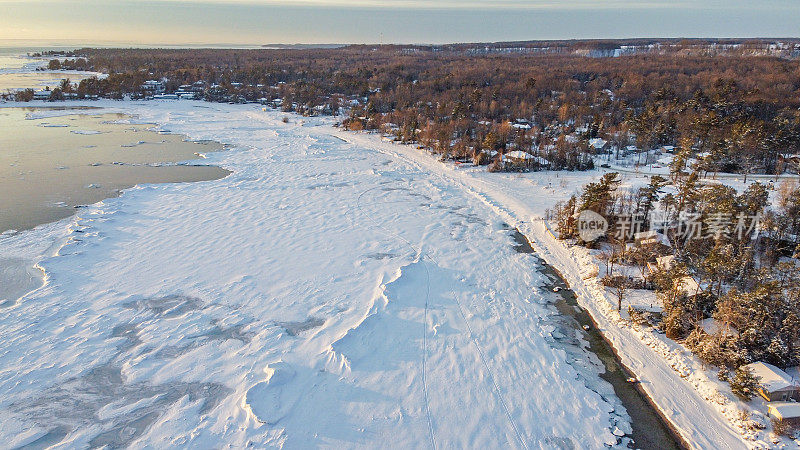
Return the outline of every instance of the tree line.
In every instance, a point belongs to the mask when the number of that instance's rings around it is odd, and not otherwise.
[[[800,61],[744,50],[763,48],[764,42],[665,41],[659,44],[645,40],[626,43],[649,50],[617,57],[586,57],[587,52],[620,48],[626,42],[606,41],[552,43],[550,52],[531,52],[543,48],[543,43],[465,44],[446,46],[353,45],[340,48],[310,49],[79,49],[52,63],[54,68],[102,71],[109,77],[85,79],[73,87],[79,98],[90,95],[111,98],[146,97],[145,80],[165,80],[166,92],[175,92],[182,85],[203,82],[201,97],[211,101],[251,101],[280,99],[283,110],[307,114],[348,112],[342,123],[348,128],[388,131],[403,142],[418,142],[448,158],[470,159],[477,163],[497,162],[507,151],[521,150],[548,161],[547,169],[588,169],[587,157],[609,150],[589,147],[589,139],[602,138],[618,151],[630,146],[640,153],[664,145],[673,145],[704,161],[704,170],[712,172],[773,173],[798,170],[796,155],[800,150]],[[720,54],[710,51],[719,48],[737,49]]]

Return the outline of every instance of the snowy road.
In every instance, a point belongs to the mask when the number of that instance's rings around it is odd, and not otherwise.
[[[367,137],[338,133],[323,119],[281,121],[282,115],[245,106],[183,102],[101,103],[195,139],[213,139],[234,145],[236,150],[209,155],[208,161],[235,171],[223,180],[190,184],[142,186],[79,212],[77,217],[35,231],[0,238],[0,249],[10,258],[32,258],[30,248],[47,248],[54,237],[60,243],[36,259],[46,273],[46,285],[2,310],[0,352],[0,440],[11,445],[198,447],[416,447],[601,448],[623,442],[614,435],[630,430],[629,418],[608,384],[599,379],[593,354],[577,360],[555,343],[553,295],[545,291],[535,258],[514,252],[504,221],[515,219],[473,187],[426,163]]]

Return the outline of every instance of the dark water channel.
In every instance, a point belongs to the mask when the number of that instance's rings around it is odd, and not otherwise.
[[[649,398],[642,390],[639,385],[628,381],[634,375],[623,366],[611,346],[597,328],[589,313],[578,305],[576,296],[559,272],[537,256],[527,238],[518,230],[508,227],[515,242],[514,249],[520,253],[530,254],[539,261],[539,270],[547,280],[543,289],[557,293],[559,298],[554,305],[565,320],[564,323],[574,328],[589,345],[587,350],[596,355],[606,369],[599,377],[610,384],[631,418],[632,433],[628,437],[634,442],[634,448],[667,450],[686,448],[681,440],[651,402]]]

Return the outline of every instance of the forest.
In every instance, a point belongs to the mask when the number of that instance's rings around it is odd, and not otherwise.
[[[630,41],[584,41],[463,44],[444,46],[354,45],[337,48],[276,49],[81,49],[51,60],[52,69],[93,70],[109,74],[105,79],[92,78],[58,88],[76,97],[147,98],[153,94],[143,86],[146,80],[160,80],[169,94],[191,85],[198,97],[209,101],[242,102],[262,101],[299,114],[342,114],[342,125],[353,130],[376,130],[391,134],[399,141],[417,143],[447,158],[490,164],[498,170],[585,169],[593,167],[593,156],[606,153],[618,157],[668,146],[678,147],[703,161],[702,171],[775,174],[800,170],[800,81],[800,43],[786,43],[685,40],[681,41],[634,40]],[[514,150],[531,155],[513,159],[502,156]]]
[[[597,258],[604,269],[603,284],[622,302],[634,289],[653,290],[663,310],[654,318],[647,312],[630,307],[627,311],[631,320],[646,326],[655,326],[670,338],[681,342],[707,364],[718,369],[720,379],[730,381],[734,392],[747,400],[753,397],[757,381],[741,367],[761,360],[783,369],[800,365],[800,186],[796,180],[784,180],[774,187],[757,182],[740,191],[720,183],[710,183],[701,177],[702,165],[697,163],[688,173],[677,163],[668,178],[656,175],[637,189],[622,189],[619,174],[611,171],[597,181],[586,185],[579,194],[557,204],[549,215],[560,237],[597,250]],[[579,211],[592,210],[609,220],[609,232],[596,241],[582,241],[576,224]],[[710,318],[716,324],[713,330],[705,325]],[[635,268],[634,276],[625,269]],[[650,239],[640,240],[641,233]],[[772,189],[775,200],[769,200]]]

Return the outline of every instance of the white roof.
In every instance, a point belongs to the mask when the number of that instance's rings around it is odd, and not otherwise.
[[[536,160],[539,165],[544,166],[548,166],[551,164],[550,161],[542,157],[536,157]]]
[[[657,160],[657,163],[665,165],[669,165],[672,163],[673,159],[671,156],[666,156],[668,157],[663,157]]]
[[[656,258],[657,264],[659,267],[668,270],[671,268],[674,263],[675,259],[675,255],[666,255],[668,256],[664,256]]]
[[[675,281],[675,283],[681,291],[690,296],[697,295],[700,289],[699,285],[696,280],[689,276],[684,277]]]
[[[750,369],[755,376],[760,377],[760,383],[765,390],[772,392],[796,388],[798,387],[787,373],[773,365],[759,361],[745,366]]]
[[[661,243],[669,247],[671,244],[668,238],[663,234],[653,230],[650,231],[638,232],[634,234],[634,239],[641,242],[642,244]]]
[[[597,149],[602,148],[607,144],[607,141],[601,138],[594,138],[589,140],[589,144],[593,147]]]
[[[711,335],[715,335],[720,334],[726,336],[738,336],[738,332],[735,328],[728,326],[727,328],[724,323],[720,322],[713,318],[709,318],[701,321],[700,326],[707,334]]]
[[[770,416],[780,419],[791,419],[800,417],[800,403],[794,402],[773,402],[768,405],[768,412]]]
[[[647,239],[656,237],[659,233],[656,231],[650,230],[652,231],[646,231],[638,232],[634,234],[634,238],[637,240]]]
[[[534,158],[534,156],[526,152],[518,150],[514,151],[512,151],[505,154],[504,156],[508,158],[515,159],[525,159],[525,160]]]

